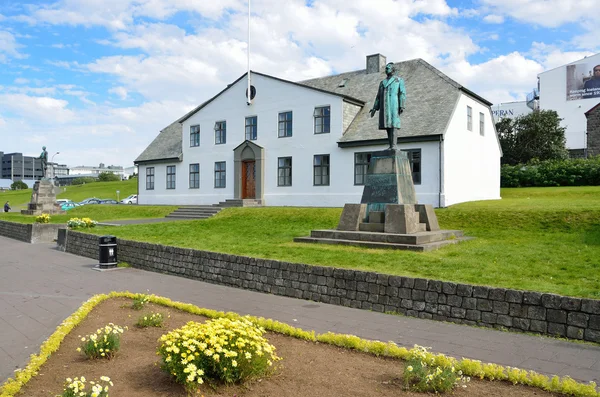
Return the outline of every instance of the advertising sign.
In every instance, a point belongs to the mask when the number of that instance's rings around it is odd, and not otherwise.
[[[592,63],[578,63],[580,64],[567,65],[566,68],[567,75],[566,82],[566,99],[569,101],[600,97],[600,64]]]

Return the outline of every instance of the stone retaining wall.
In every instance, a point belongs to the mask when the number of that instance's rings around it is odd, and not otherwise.
[[[414,317],[489,327],[502,328],[522,332],[534,332],[596,342],[600,342],[600,300],[574,298],[551,294],[472,285],[351,270],[284,262],[144,243],[118,239],[118,261],[124,261],[137,268],[181,276],[212,283],[321,302],[381,312],[395,312]],[[98,260],[98,236],[67,231],[66,251]]]
[[[26,242],[31,242],[32,230],[32,224],[25,224],[14,222],[4,221],[0,221],[0,236],[2,236]]]

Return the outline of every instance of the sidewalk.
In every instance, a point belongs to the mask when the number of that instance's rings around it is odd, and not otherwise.
[[[55,250],[53,245],[38,244],[34,245],[0,237],[0,356],[0,383],[10,377],[14,370],[26,364],[29,355],[37,352],[41,344],[63,320],[94,294],[128,290],[134,292],[152,293],[207,308],[266,317],[319,333],[330,331],[357,335],[364,338],[391,341],[410,348],[415,344],[431,347],[432,351],[532,370],[547,374],[568,375],[577,380],[600,382],[600,347],[546,338],[391,315],[253,292],[129,268],[104,272],[92,271],[95,261]]]

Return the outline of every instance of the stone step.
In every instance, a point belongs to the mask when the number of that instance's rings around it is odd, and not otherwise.
[[[370,211],[368,215],[368,223],[384,223],[385,221],[385,213],[382,211]]]
[[[224,202],[220,202],[217,204],[213,204],[213,206],[218,207],[226,208],[233,207],[255,207],[262,206],[262,200],[256,199],[228,199]]]
[[[310,238],[316,238],[354,241],[383,243],[402,244],[415,245],[431,243],[450,239],[463,237],[463,232],[460,230],[445,230],[429,232],[425,231],[413,234],[399,234],[372,232],[350,231],[326,230],[312,230]]]
[[[193,215],[181,214],[177,214],[171,213],[166,216],[166,218],[173,218],[192,219],[207,219],[212,217],[214,215],[205,214],[207,215]]]
[[[220,208],[216,209],[211,208],[203,209],[194,209],[178,208],[180,209],[176,209],[173,213],[199,213],[216,214],[220,212],[221,210]]]
[[[310,243],[353,246],[369,248],[391,249],[416,251],[421,252],[434,250],[450,244],[454,244],[471,239],[468,237],[461,237],[449,240],[439,241],[416,245],[409,244],[391,243],[367,241],[343,240],[322,238],[306,237],[298,237],[293,239],[295,242]]]
[[[359,229],[360,231],[371,232],[384,232],[384,226],[386,226],[382,223],[360,223],[359,225]]]

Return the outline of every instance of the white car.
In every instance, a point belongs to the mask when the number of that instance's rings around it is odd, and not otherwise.
[[[133,194],[120,201],[120,203],[125,204],[137,204],[137,195]]]

